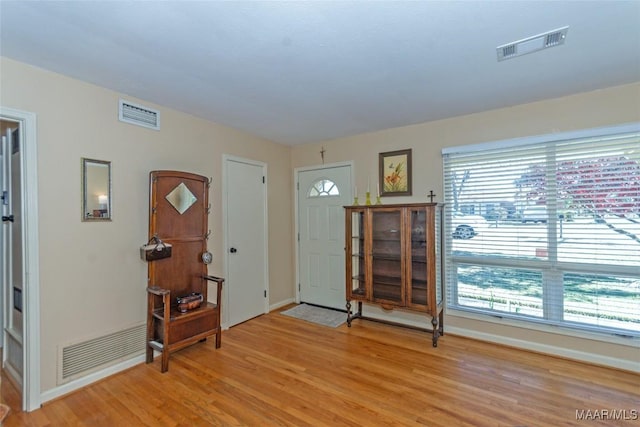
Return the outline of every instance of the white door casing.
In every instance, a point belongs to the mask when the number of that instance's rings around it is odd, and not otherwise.
[[[20,170],[19,176],[20,184],[20,220],[18,233],[23,244],[20,253],[21,260],[22,308],[20,329],[22,330],[22,410],[27,411],[32,411],[40,407],[41,402],[40,385],[40,315],[39,292],[39,253],[38,208],[36,115],[31,113],[0,106],[0,119],[18,122],[20,157],[17,166]]]
[[[350,204],[352,200],[351,182],[353,177],[351,163],[330,165],[301,169],[296,171],[298,244],[298,301],[332,308],[345,309],[345,291],[344,214],[343,206]]]
[[[227,299],[223,312],[225,315],[227,328],[268,312],[268,307],[267,200],[267,171],[265,163],[224,155],[223,159],[224,167],[224,186],[225,250],[226,277],[225,288]]]

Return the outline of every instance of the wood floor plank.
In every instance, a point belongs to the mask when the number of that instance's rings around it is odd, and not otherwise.
[[[2,383],[2,399],[13,408],[4,426],[250,426],[506,426],[638,426],[640,420],[631,418],[640,411],[640,375],[448,335],[440,338],[438,348],[433,348],[428,333],[359,319],[349,328],[345,325],[330,329],[273,312],[224,331],[222,348],[216,349],[212,340],[186,348],[172,355],[168,373],[160,373],[160,360],[140,365],[107,378],[61,398],[45,403],[42,408],[31,413],[21,413],[18,393],[6,382]],[[577,420],[577,411],[603,411],[625,411],[626,419]]]

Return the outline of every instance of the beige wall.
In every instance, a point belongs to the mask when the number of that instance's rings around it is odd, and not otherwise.
[[[222,171],[222,154],[228,154],[265,162],[268,168],[269,263],[270,297],[272,305],[294,296],[292,254],[292,231],[290,147],[274,143],[169,109],[0,57],[0,104],[4,107],[36,113],[37,119],[39,210],[42,392],[56,387],[57,346],[81,341],[145,322],[146,263],[139,259],[138,247],[146,241],[148,222],[148,174],[151,169],[173,169],[193,172],[214,178],[210,193],[212,208],[209,220],[212,235],[208,246],[215,256],[210,269],[211,274],[223,274]],[[113,222],[81,222],[81,157],[111,161],[113,184],[112,198]],[[156,131],[119,122],[117,118],[119,97],[160,110],[162,130]]]
[[[629,122],[640,121],[640,83],[636,83],[572,96],[420,124],[294,147],[292,151],[292,168],[320,164],[319,150],[324,146],[326,163],[350,160],[354,161],[355,183],[362,201],[368,178],[373,192],[378,174],[378,152],[412,148],[413,170],[413,197],[383,197],[383,203],[428,201],[426,195],[432,189],[437,196],[436,201],[443,201],[442,147],[447,147],[620,124]],[[640,371],[640,353],[637,342],[634,347],[626,345],[624,339],[614,340],[620,343],[603,343],[587,339],[569,338],[549,332],[532,331],[508,326],[503,322],[494,323],[448,314],[445,319],[445,327],[467,335],[487,339],[497,338],[506,343],[527,345],[531,348],[543,351],[550,351],[552,345],[564,349],[562,354],[569,357],[580,357],[582,353],[591,353],[595,361],[605,363],[622,361],[625,368],[635,365]],[[394,313],[400,321],[416,321],[415,317]],[[373,309],[371,315],[382,314]]]
[[[325,163],[354,160],[356,184],[363,193],[369,179],[375,189],[378,152],[413,148],[413,197],[384,199],[384,202],[423,201],[430,189],[442,200],[442,164],[440,151],[444,147],[608,125],[640,120],[640,84],[631,85],[542,102],[291,148],[277,144],[207,121],[0,57],[0,106],[37,113],[40,235],[41,357],[43,392],[56,387],[57,346],[80,341],[144,322],[145,311],[146,264],[138,258],[138,248],[146,239],[148,207],[148,172],[155,169],[175,169],[199,173],[214,178],[210,194],[212,210],[209,220],[212,236],[209,244],[215,259],[209,270],[213,274],[224,274],[222,263],[222,154],[229,154],[265,162],[268,166],[269,263],[270,303],[274,305],[294,298],[292,168],[321,164],[319,150],[325,146]],[[113,221],[101,223],[80,222],[80,157],[112,161],[113,180]],[[527,333],[527,339],[546,345],[556,345],[618,359],[637,360],[637,350],[626,346],[578,339],[568,339],[548,333]],[[119,97],[161,110],[162,128],[159,132],[119,122],[116,117]],[[448,315],[445,325],[483,334],[499,334],[519,340],[524,334],[521,329]]]

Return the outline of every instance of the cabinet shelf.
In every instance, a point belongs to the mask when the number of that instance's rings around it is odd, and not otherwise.
[[[377,242],[395,242],[400,243],[401,241],[402,240],[398,237],[375,237],[372,239],[374,243]]]
[[[418,280],[414,278],[411,283],[411,287],[415,289],[427,289],[427,284],[429,283],[425,280]]]
[[[401,300],[401,295],[400,288],[390,289],[382,288],[382,287],[374,290],[374,300],[380,300],[396,302]]]
[[[402,283],[401,277],[389,276],[374,275],[372,281],[374,285],[379,284],[392,286],[396,286],[401,287]]]
[[[397,261],[402,261],[402,257],[396,254],[379,253],[375,253],[371,255],[374,260]]]

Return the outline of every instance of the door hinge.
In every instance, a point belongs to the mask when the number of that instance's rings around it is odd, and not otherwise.
[[[267,292],[268,291],[264,290],[264,295],[265,299],[267,296]]]
[[[297,190],[299,191],[299,182],[297,182],[296,185]]]
[[[299,234],[298,232],[297,237],[298,242],[300,242],[300,232]]]
[[[263,185],[265,182],[265,178],[263,175],[262,180]]]
[[[9,204],[8,195],[8,191],[2,191],[2,197],[1,195],[2,203],[3,205],[7,205]]]
[[[298,290],[301,291],[301,285],[299,282],[298,286]]]

